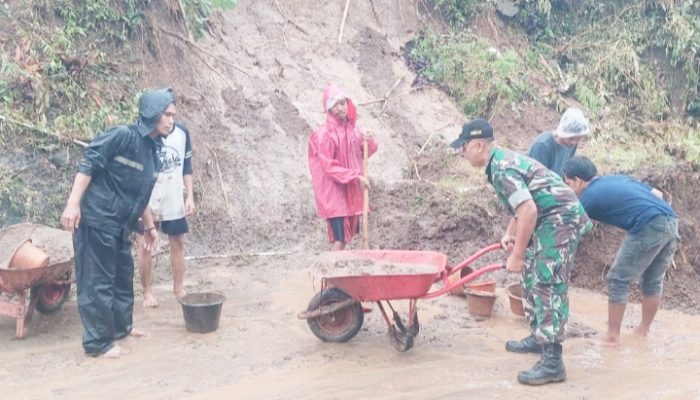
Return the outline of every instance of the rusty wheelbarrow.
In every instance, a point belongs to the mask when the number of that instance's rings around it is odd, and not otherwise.
[[[474,271],[468,266],[485,254],[502,248],[500,244],[494,244],[475,253],[455,267],[447,267],[447,256],[442,253],[427,251],[377,250],[346,251],[330,253],[335,259],[355,261],[370,261],[378,265],[385,263],[388,267],[399,266],[393,271],[385,269],[376,273],[322,277],[321,290],[313,297],[305,311],[298,314],[298,318],[306,320],[311,331],[322,341],[333,342],[346,342],[353,338],[361,329],[364,319],[364,312],[360,302],[376,302],[387,325],[391,343],[398,351],[407,351],[413,346],[415,337],[420,330],[417,313],[417,300],[438,297],[477,278],[482,274],[504,268],[503,263],[487,265]],[[391,305],[390,300],[409,300],[408,318],[405,323]],[[442,288],[429,292],[434,283],[442,282]],[[391,319],[383,306],[382,301],[386,302],[393,315]],[[452,280],[450,276],[459,272],[460,279]]]
[[[31,224],[19,224],[0,231],[0,244],[6,244],[11,236],[20,237],[31,236],[33,241],[41,247],[50,257],[49,263],[45,266],[30,269],[0,268],[0,303],[0,315],[8,316],[16,319],[16,338],[24,338],[26,331],[26,326],[31,320],[35,309],[44,314],[49,314],[59,310],[69,295],[71,283],[71,275],[73,262],[72,255],[72,249],[68,248],[70,241],[70,234],[65,238],[66,232],[44,226]],[[27,304],[27,294],[30,298]]]

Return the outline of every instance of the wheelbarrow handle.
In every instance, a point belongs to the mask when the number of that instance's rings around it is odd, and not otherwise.
[[[446,277],[451,275],[467,267],[476,260],[486,254],[503,248],[500,243],[495,243],[484,248],[478,251],[457,265],[449,268],[449,271],[446,271]]]
[[[503,269],[505,269],[505,264],[501,263],[497,263],[495,264],[491,264],[481,268],[462,278],[455,282],[451,282],[449,285],[445,285],[442,289],[427,294],[421,297],[423,299],[437,297],[452,290],[453,289],[475,279],[485,273]]]

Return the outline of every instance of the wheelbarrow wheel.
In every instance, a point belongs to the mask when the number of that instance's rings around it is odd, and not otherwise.
[[[360,302],[355,303],[332,312],[315,318],[311,318],[307,320],[308,325],[311,331],[322,341],[339,343],[348,341],[354,337],[359,331],[363,323],[364,315]],[[345,301],[352,298],[348,294],[337,288],[329,288],[323,290],[315,295],[308,305],[307,311],[310,312],[317,310],[322,306],[326,306]]]
[[[70,284],[47,283],[40,286],[38,290],[36,309],[43,314],[50,314],[59,310],[68,297],[70,290]]]
[[[410,333],[414,337],[418,335],[420,331],[420,326],[417,313],[414,317],[413,325],[411,326]],[[400,317],[396,312],[394,315],[394,320],[396,325],[399,330],[400,331],[405,333],[407,330]]]
[[[414,335],[410,332],[403,332],[396,329],[393,326],[389,331],[390,342],[397,350],[401,352],[405,352],[412,348],[414,344]]]

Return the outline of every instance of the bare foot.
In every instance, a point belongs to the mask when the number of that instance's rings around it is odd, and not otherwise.
[[[646,339],[648,335],[648,329],[643,329],[640,327],[636,327],[634,330],[635,335],[639,337],[640,338]]]
[[[620,343],[619,338],[608,334],[605,334],[598,339],[598,345],[606,347],[619,347]]]
[[[115,345],[106,352],[99,356],[99,358],[112,359],[117,359],[129,354],[128,350],[120,346],[116,345]]]
[[[143,307],[148,308],[153,308],[158,307],[158,303],[155,297],[152,293],[144,293],[144,296]]]
[[[149,336],[148,333],[142,330],[133,328],[129,334],[130,336],[138,338],[142,337],[146,337]]]
[[[177,300],[179,300],[186,295],[186,291],[182,288],[178,289],[174,289],[173,292]]]

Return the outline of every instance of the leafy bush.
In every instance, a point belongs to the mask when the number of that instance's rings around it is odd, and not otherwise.
[[[527,82],[524,63],[515,51],[509,49],[502,52],[490,46],[488,42],[469,34],[463,33],[458,35],[444,36],[433,34],[425,34],[420,36],[406,47],[407,55],[416,72],[429,81],[447,89],[448,93],[459,103],[464,113],[470,116],[478,115],[486,116],[494,112],[499,105],[518,101],[529,94],[530,88]]]
[[[453,28],[460,28],[469,20],[473,17],[475,13],[485,2],[478,0],[434,0],[434,8],[439,12],[443,19],[447,21]]]

